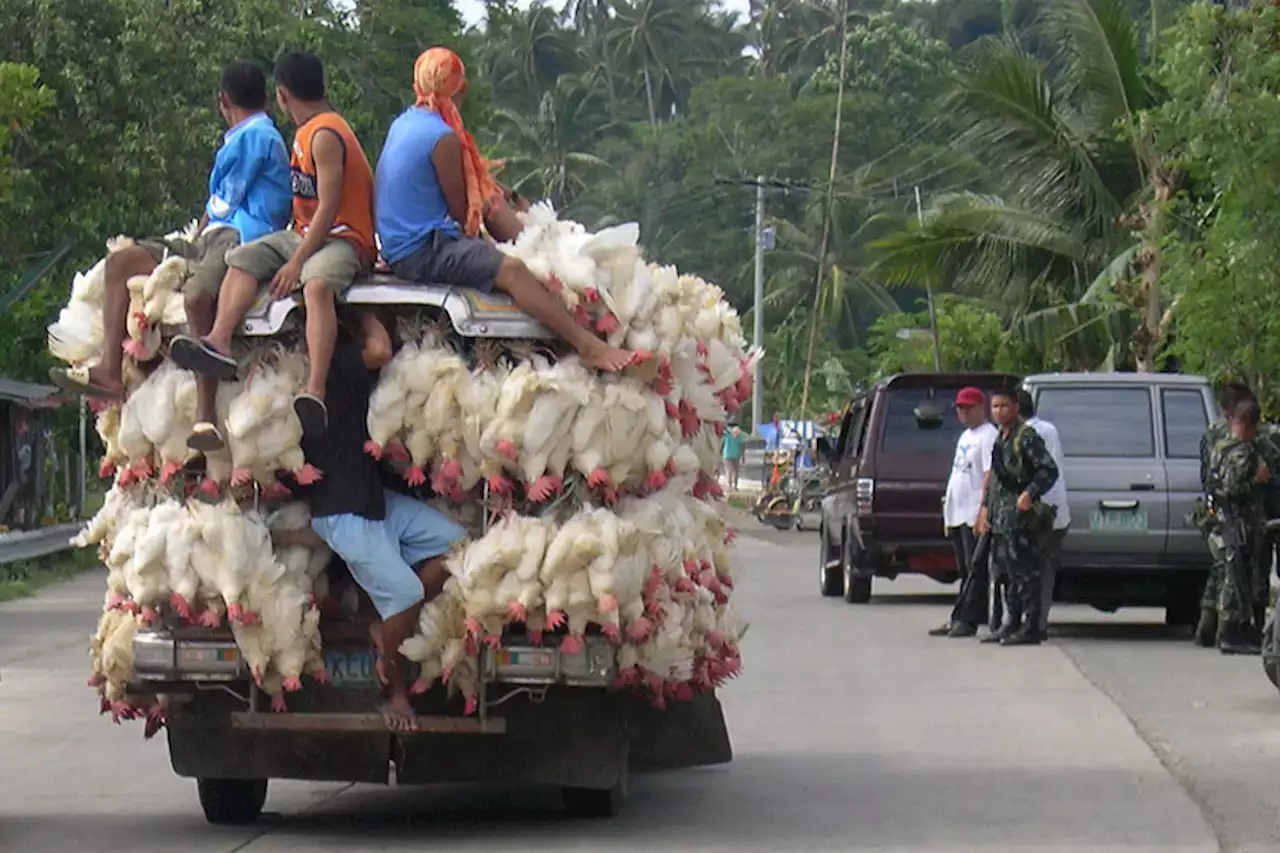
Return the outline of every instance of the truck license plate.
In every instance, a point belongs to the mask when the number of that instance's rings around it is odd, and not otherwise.
[[[515,666],[549,668],[552,666],[552,656],[551,652],[519,651],[501,650],[498,655],[499,666]]]
[[[1099,532],[1146,533],[1149,525],[1145,509],[1138,509],[1099,509],[1092,512],[1090,522],[1090,530]]]
[[[368,650],[346,652],[338,651],[326,651],[324,655],[326,666],[334,687],[361,688],[370,686],[377,683],[373,652]]]

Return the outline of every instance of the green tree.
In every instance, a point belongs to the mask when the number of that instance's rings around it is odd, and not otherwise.
[[[994,193],[960,195],[934,203],[923,227],[912,225],[882,241],[878,269],[892,282],[932,282],[934,286],[999,300],[1010,320],[1054,327],[1038,335],[1047,339],[1107,327],[1106,316],[1120,312],[1138,317],[1128,340],[1112,340],[1091,359],[1097,364],[1129,362],[1142,370],[1154,369],[1169,332],[1174,301],[1160,283],[1160,248],[1168,225],[1163,211],[1177,184],[1177,172],[1153,149],[1142,116],[1154,99],[1143,72],[1142,29],[1123,0],[1064,0],[1045,9],[1034,34],[1055,49],[1052,63],[1046,63],[1010,39],[988,43],[958,75],[948,109],[960,128],[955,141],[977,161],[993,165],[983,179]]]

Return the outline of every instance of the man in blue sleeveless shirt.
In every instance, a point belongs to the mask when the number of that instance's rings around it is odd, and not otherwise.
[[[467,233],[481,218],[474,206],[483,204],[483,221],[497,240],[513,240],[521,226],[508,206],[468,197],[477,192],[473,173],[482,166],[469,134],[462,130],[456,107],[466,86],[460,59],[444,49],[434,48],[421,58],[414,74],[419,101],[394,120],[378,161],[375,180],[375,214],[382,255],[399,278],[426,284],[447,284],[488,292],[496,288],[510,295],[518,307],[575,347],[586,367],[615,372],[630,364],[634,354],[610,345],[576,322],[557,296],[544,287],[519,259],[506,255],[485,240]],[[442,55],[451,68],[433,78],[422,59],[435,54]]]

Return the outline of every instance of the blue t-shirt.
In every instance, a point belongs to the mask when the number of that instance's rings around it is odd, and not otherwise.
[[[287,227],[291,218],[292,192],[288,150],[280,133],[266,113],[257,113],[226,131],[209,180],[209,197],[206,207],[210,226],[217,224],[232,226],[238,230],[243,244]]]
[[[377,163],[375,182],[375,214],[383,258],[389,263],[396,263],[417,251],[436,230],[456,236],[462,234],[459,225],[449,214],[447,201],[439,183],[431,157],[437,143],[452,131],[438,114],[423,108],[411,107],[399,116],[392,124]]]

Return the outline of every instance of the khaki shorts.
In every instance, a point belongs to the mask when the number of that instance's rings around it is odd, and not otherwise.
[[[176,255],[188,260],[188,269],[182,290],[193,290],[216,299],[228,267],[226,257],[228,252],[240,246],[239,231],[230,227],[220,227],[202,234],[193,242],[180,238],[152,238],[140,240],[138,244],[149,251],[158,264],[167,257]]]
[[[302,241],[303,237],[290,229],[273,233],[235,249],[227,254],[227,265],[253,275],[260,283],[266,283],[292,258]],[[356,248],[350,241],[338,238],[331,238],[303,264],[299,286],[311,280],[322,280],[340,297],[360,273],[363,267]]]

